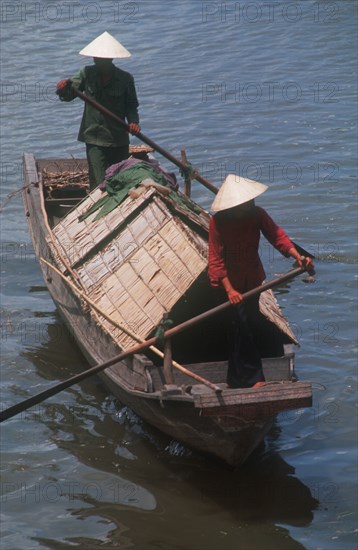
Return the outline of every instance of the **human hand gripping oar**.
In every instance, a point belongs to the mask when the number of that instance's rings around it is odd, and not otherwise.
[[[34,396],[27,399],[0,412],[0,422],[9,419],[31,407],[44,401],[48,398],[57,394],[63,390],[74,385],[91,376],[99,373],[114,364],[135,353],[142,353],[143,351],[156,343],[156,338],[151,338],[124,351],[107,361],[97,365],[58,384],[41,392]],[[222,311],[231,306],[230,300],[178,325],[164,332],[164,338],[169,338]],[[306,270],[302,268],[295,268],[284,275],[278,278],[272,280],[243,294],[243,301],[254,296],[259,294],[264,291],[278,286],[303,273]]]

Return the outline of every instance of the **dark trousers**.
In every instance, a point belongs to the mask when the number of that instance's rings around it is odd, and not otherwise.
[[[106,169],[110,166],[128,158],[129,154],[129,147],[128,145],[121,147],[104,147],[90,144],[86,144],[86,150],[89,172],[90,189],[92,190],[98,186],[103,181]]]
[[[253,298],[238,306],[234,306],[231,311],[232,315],[228,333],[229,348],[227,382],[230,387],[242,388],[251,387],[257,382],[265,380],[262,368],[261,353],[265,338],[267,341],[267,322],[264,316],[259,312],[259,298]]]

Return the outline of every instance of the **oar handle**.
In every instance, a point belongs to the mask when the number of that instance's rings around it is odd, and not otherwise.
[[[135,353],[140,353],[156,343],[156,338],[151,338],[140,344],[136,345],[105,362],[95,366],[60,383],[42,392],[0,412],[0,423],[39,403],[69,387],[80,382],[85,379],[102,371],[114,364]],[[164,338],[173,336],[218,313],[232,305],[228,301],[170,329],[164,332]],[[303,268],[295,268],[284,275],[278,278],[272,280],[243,294],[243,299],[246,300],[261,293],[262,292],[277,286],[305,272]]]
[[[70,90],[84,101],[92,106],[106,116],[114,120],[129,133],[130,133],[129,125],[117,115],[93,99],[82,92],[72,85]],[[178,167],[185,173],[189,170],[189,166],[173,155],[141,132],[134,134],[142,141],[154,149]],[[218,188],[201,175],[195,170],[192,173],[192,177],[201,183],[211,191],[216,194],[218,192]]]

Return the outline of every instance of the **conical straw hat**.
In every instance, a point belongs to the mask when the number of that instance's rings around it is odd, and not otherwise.
[[[211,209],[214,213],[234,207],[249,201],[262,194],[267,190],[267,186],[253,180],[235,175],[236,174],[229,174],[219,190],[213,202]]]
[[[103,58],[126,58],[131,57],[130,52],[123,46],[111,35],[107,32],[104,32],[85,47],[78,53],[85,56]]]

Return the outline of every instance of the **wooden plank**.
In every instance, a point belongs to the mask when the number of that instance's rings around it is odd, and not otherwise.
[[[32,183],[36,183],[39,181],[36,160],[33,154],[29,153],[24,153],[23,158],[24,159],[23,166],[23,170],[24,182],[25,186]]]
[[[264,373],[266,381],[281,381],[283,380],[290,381],[292,377],[291,373],[290,364],[292,360],[292,356],[282,356],[284,357],[268,358],[263,358],[262,360]],[[225,382],[227,373],[228,365],[227,359],[223,361],[205,362],[201,363],[187,364],[183,365],[190,370],[209,380],[215,384]],[[175,375],[176,382],[179,384],[190,384],[192,382],[188,376],[180,372],[176,372]]]
[[[213,417],[226,431],[237,430],[237,428],[250,422],[258,422],[270,418],[274,418],[279,414],[291,410],[295,410],[310,407],[312,404],[312,396],[308,396],[295,399],[283,399],[279,401],[272,401],[231,405],[201,409],[201,415],[204,417]]]
[[[213,392],[210,393],[200,385],[193,386],[192,391],[194,398],[195,407],[200,408],[206,408],[231,405],[245,405],[262,403],[277,402],[288,400],[298,401],[312,397],[311,383],[305,382],[285,382],[281,383],[277,382],[268,384],[260,388],[229,390],[223,391],[221,395],[218,395]]]

